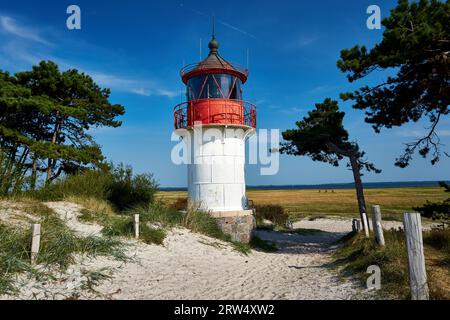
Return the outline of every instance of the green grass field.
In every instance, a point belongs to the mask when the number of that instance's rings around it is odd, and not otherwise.
[[[247,193],[248,198],[253,201],[255,205],[262,204],[280,204],[285,208],[292,218],[332,216],[358,217],[358,212],[355,192],[353,189],[327,190],[316,190],[248,190]],[[413,207],[420,206],[428,200],[434,202],[441,201],[449,197],[447,193],[446,195],[440,187],[406,187],[402,188],[366,189],[365,193],[367,205],[369,211],[370,206],[376,204],[381,206],[383,215],[383,219],[392,219],[396,220],[401,219],[401,214],[405,212],[409,212],[413,211]],[[162,191],[157,193],[157,197],[170,203],[179,198],[186,197],[188,193],[181,191]]]

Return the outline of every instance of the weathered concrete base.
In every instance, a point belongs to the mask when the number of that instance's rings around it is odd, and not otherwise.
[[[219,212],[211,212],[211,214],[216,220],[218,224],[224,233],[230,235],[233,241],[247,243],[251,240],[252,233],[256,225],[255,219],[252,210],[243,210],[241,211]]]

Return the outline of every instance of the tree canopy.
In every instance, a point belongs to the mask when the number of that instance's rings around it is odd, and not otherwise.
[[[19,174],[24,176],[30,172],[34,183],[38,172],[46,173],[46,179],[49,183],[63,173],[72,173],[84,167],[96,167],[102,163],[103,157],[100,148],[88,133],[88,129],[101,126],[118,127],[122,123],[115,118],[124,114],[124,106],[116,104],[109,103],[110,90],[101,88],[93,81],[91,77],[74,69],[61,72],[56,64],[50,61],[42,61],[39,65],[33,66],[31,71],[19,72],[12,76],[8,73],[0,71],[0,151],[9,163],[13,163]],[[2,169],[3,175],[12,168],[4,165]],[[8,189],[13,186],[4,186]]]
[[[399,0],[398,5],[382,23],[385,28],[382,41],[369,50],[364,46],[357,45],[350,49],[341,50],[341,58],[337,63],[340,70],[346,73],[350,82],[362,79],[375,71],[387,71],[396,75],[389,76],[382,82],[372,86],[366,85],[353,92],[342,94],[340,98],[353,100],[355,109],[366,110],[366,122],[371,124],[378,134],[382,128],[390,128],[412,122],[416,122],[425,117],[431,122],[426,135],[415,141],[407,143],[404,152],[396,161],[396,166],[407,167],[416,151],[425,158],[431,153],[431,163],[435,164],[441,158],[442,148],[436,128],[442,117],[450,114],[450,1],[424,0],[411,3],[407,0]]]
[[[339,161],[346,157],[355,157],[359,160],[360,165],[369,171],[379,171],[371,163],[363,160],[364,152],[360,150],[357,143],[349,140],[349,135],[343,124],[345,112],[339,111],[339,107],[338,102],[327,97],[322,103],[315,104],[315,109],[308,112],[308,116],[296,122],[297,128],[286,131],[282,133],[283,137],[286,142],[282,144],[280,151],[282,153],[299,156],[309,156],[315,161],[319,161],[329,163],[335,166],[339,166]]]

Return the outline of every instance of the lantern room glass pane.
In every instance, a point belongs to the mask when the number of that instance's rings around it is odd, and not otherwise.
[[[206,76],[204,75],[199,75],[201,76],[194,77],[190,79],[189,80],[187,84],[187,92],[188,100],[196,100],[199,96]]]
[[[200,98],[203,99],[210,98],[208,99],[214,98],[223,99],[223,97],[213,77],[215,75],[209,74],[206,83]]]
[[[240,79],[237,79],[235,83],[235,84],[231,90],[231,92],[229,95],[229,99],[242,100],[242,87],[241,89],[242,83]]]
[[[242,83],[240,79],[228,74],[210,74],[208,75],[202,75],[194,77],[188,80],[187,87],[187,94],[188,100],[205,99],[231,99],[242,100],[242,88],[241,90]],[[218,83],[220,87],[219,90]]]

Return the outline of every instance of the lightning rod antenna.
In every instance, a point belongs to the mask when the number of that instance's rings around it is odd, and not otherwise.
[[[249,48],[247,48],[247,66],[246,67],[248,71],[249,68],[249,54],[250,56]]]

